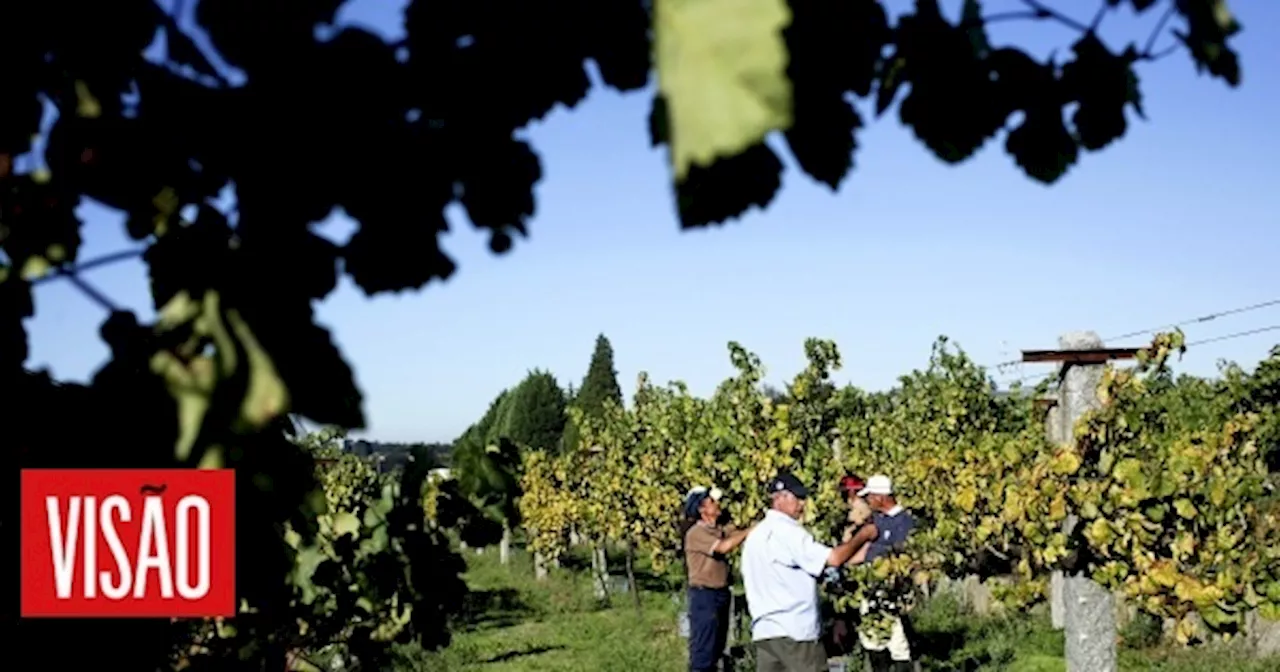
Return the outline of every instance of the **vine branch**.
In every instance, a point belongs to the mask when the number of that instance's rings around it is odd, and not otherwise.
[[[57,279],[74,276],[80,273],[139,257],[144,253],[145,248],[139,248],[128,250],[120,251],[97,257],[81,263],[59,268],[55,273],[44,275],[35,279],[30,283],[34,286]]]
[[[1176,10],[1176,5],[1171,3],[1159,20],[1149,36],[1142,53],[1143,58],[1149,60],[1155,60],[1161,56],[1156,56],[1153,52],[1155,44],[1167,23]],[[1173,50],[1171,49],[1161,51],[1165,55]]]
[[[178,25],[178,20],[185,8],[185,0],[176,0],[169,12],[160,12],[161,20],[166,32],[166,39],[169,45],[179,36],[186,39],[199,57],[204,60],[208,70],[219,84],[224,87],[231,87],[232,85],[212,63],[212,61],[202,48],[193,41]],[[172,46],[167,57],[172,58]]]
[[[109,312],[118,312],[118,307],[107,295],[73,272],[60,271],[59,274],[65,277],[78,289],[87,297]]]
[[[1004,21],[1019,20],[1033,20],[1051,18],[1033,10],[1019,10],[994,13],[983,18],[983,23],[992,23]]]
[[[1104,0],[1099,8],[1092,21],[1089,28],[1089,32],[1094,33],[1098,30],[1105,16],[1111,8],[1110,4]]]

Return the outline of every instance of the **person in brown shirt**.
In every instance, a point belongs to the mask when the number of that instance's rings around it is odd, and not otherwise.
[[[710,672],[716,669],[725,649],[729,622],[730,581],[727,554],[739,547],[751,529],[740,530],[731,524],[721,525],[720,491],[715,488],[696,487],[687,494],[684,510],[686,517],[692,521],[684,536],[683,547],[688,577],[689,656],[691,672]]]

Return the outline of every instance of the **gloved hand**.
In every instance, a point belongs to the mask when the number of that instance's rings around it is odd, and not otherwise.
[[[842,574],[839,568],[833,567],[828,567],[824,569],[822,576],[822,582],[824,589],[834,593],[843,593]]]
[[[848,520],[856,526],[860,526],[870,519],[872,513],[870,508],[864,499],[859,497],[853,499],[848,516]]]

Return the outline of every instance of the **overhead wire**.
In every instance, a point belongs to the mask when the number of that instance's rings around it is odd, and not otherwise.
[[[1228,340],[1273,331],[1280,330],[1280,325],[1273,325],[1271,326],[1258,328],[1210,338],[1203,339],[1192,342],[1186,344],[1187,347]]]
[[[1185,320],[1179,322],[1123,334],[1106,338],[1105,341],[1117,340],[1152,333],[1163,329],[1176,328],[1207,322],[1221,317],[1248,312],[1275,305],[1280,305],[1280,298],[1269,301],[1212,313],[1202,316]]]
[[[1280,304],[1280,298],[1245,306],[1219,311],[1198,317],[1188,319],[1173,323],[1118,335],[1105,338],[1104,342],[1118,340],[1156,332],[1164,329],[1175,328],[1208,322],[1221,317],[1244,313]],[[1270,331],[1280,327],[1267,327],[1260,330],[1232,334],[1222,337],[1189,343],[1187,345],[1197,345],[1209,342]],[[985,368],[1001,371],[1010,366],[1018,365],[1023,363],[1019,358],[999,363]],[[1028,378],[1044,377],[1037,374]]]
[[[1248,336],[1280,330],[1280,324],[1278,324],[1212,337],[1198,340],[1186,343],[1184,347],[1190,347],[1240,338]],[[1031,375],[1016,379],[1010,382],[1027,382],[1049,376],[1055,374],[1059,369],[1055,369],[1050,371]]]

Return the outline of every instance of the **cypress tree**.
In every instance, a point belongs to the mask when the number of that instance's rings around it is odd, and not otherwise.
[[[617,380],[613,359],[613,349],[607,337],[599,333],[589,365],[587,373],[577,394],[571,397],[570,403],[588,415],[598,417],[602,412],[605,400],[610,398],[620,405],[623,403],[621,390]],[[571,422],[567,422],[562,443],[563,448],[575,447],[579,439],[578,428]]]
[[[590,361],[588,370],[574,403],[588,415],[597,416],[601,413],[606,399],[611,399],[620,405],[624,402],[618,381],[613,359],[613,350],[609,341],[603,333],[597,337],[594,351]]]

